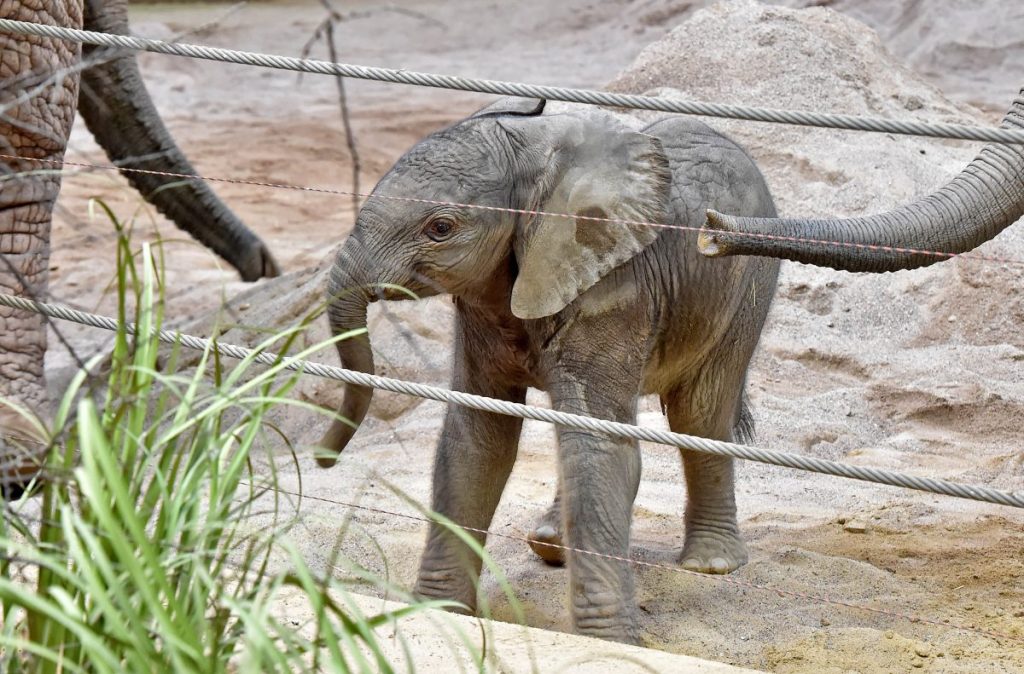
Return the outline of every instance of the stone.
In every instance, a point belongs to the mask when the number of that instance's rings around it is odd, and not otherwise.
[[[847,533],[864,534],[868,532],[868,525],[862,521],[854,520],[850,520],[844,524],[844,529]]]

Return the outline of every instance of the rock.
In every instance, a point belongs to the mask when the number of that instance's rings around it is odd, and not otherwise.
[[[868,532],[868,525],[862,521],[854,520],[850,520],[844,524],[844,529],[847,533],[864,534]]]
[[[926,658],[930,656],[931,652],[930,646],[927,644],[920,644],[915,647],[915,653],[922,658]]]

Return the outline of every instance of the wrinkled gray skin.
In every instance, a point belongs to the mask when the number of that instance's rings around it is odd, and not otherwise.
[[[0,292],[45,298],[49,265],[51,213],[60,188],[60,173],[52,166],[27,159],[62,160],[76,107],[110,158],[123,166],[178,173],[195,173],[166,130],[141,81],[133,55],[117,57],[90,47],[80,54],[78,45],[60,40],[0,33],[0,108],[11,106],[0,116],[0,154],[23,156],[27,161],[0,159]],[[178,179],[125,173],[134,186],[163,213],[234,266],[246,281],[280,273],[265,245],[200,181],[157,191],[159,187]],[[0,394],[41,412],[46,400],[42,361],[46,346],[45,327],[41,317],[0,307]],[[0,17],[71,27],[90,29],[127,34],[126,0],[85,0],[23,0],[0,0]],[[2,473],[34,471],[32,465],[11,469],[11,455],[16,449],[0,438],[0,488],[6,483]],[[24,422],[4,408],[0,408],[0,431],[21,435],[28,432]],[[100,61],[81,75],[69,70],[82,58]]]
[[[775,288],[778,262],[753,258],[708,262],[697,253],[693,233],[595,220],[586,217],[694,225],[708,207],[768,217],[776,212],[761,174],[743,149],[702,124],[680,118],[664,119],[637,132],[638,122],[592,108],[567,106],[541,115],[488,113],[472,117],[425,139],[398,161],[377,186],[374,193],[577,215],[576,219],[524,215],[370,198],[339,254],[331,278],[330,324],[335,334],[365,326],[367,301],[402,298],[399,292],[375,289],[384,283],[404,286],[423,296],[449,292],[457,305],[453,389],[522,403],[528,386],[547,391],[556,410],[634,423],[639,394],[659,394],[673,430],[723,440],[747,439],[751,426],[743,400],[744,379]],[[631,511],[641,474],[637,443],[574,430],[558,430],[559,491],[532,538],[617,556],[628,555]],[[435,460],[432,509],[463,525],[487,529],[516,456],[521,420],[450,405]],[[728,573],[748,561],[737,527],[732,460],[683,451],[688,494],[686,537],[681,559],[685,567],[711,573]],[[569,553],[572,617],[578,632],[626,642],[638,642],[631,570],[625,562]],[[415,590],[422,596],[456,599],[474,610],[481,561],[442,527],[431,527]],[[343,366],[370,372],[374,366],[367,338],[339,342]],[[332,465],[355,431],[339,421],[325,435],[323,465]],[[340,413],[359,424],[370,401],[370,390],[348,386]],[[537,543],[532,546],[552,562],[560,557]]]
[[[939,190],[892,211],[865,217],[842,219],[753,219],[721,208],[708,213],[707,231],[700,234],[699,245],[701,252],[710,257],[730,255],[763,255],[849,271],[882,272],[920,267],[943,261],[949,257],[889,249],[894,248],[957,254],[969,251],[994,237],[1024,215],[1024,145],[993,144],[985,147],[965,169]],[[1024,92],[1023,88],[1004,118],[1001,128],[1024,130]],[[823,244],[819,241],[842,242],[840,246]]]

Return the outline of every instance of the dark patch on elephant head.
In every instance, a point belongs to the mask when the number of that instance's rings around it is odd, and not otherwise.
[[[608,217],[607,213],[599,207],[591,206],[576,212],[576,220],[575,239],[578,244],[593,251],[598,258],[605,256],[614,250],[616,243],[613,233],[606,227],[604,222]]]

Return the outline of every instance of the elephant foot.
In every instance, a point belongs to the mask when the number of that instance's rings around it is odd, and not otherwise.
[[[613,605],[593,605],[581,606],[578,597],[574,603],[574,631],[579,634],[600,639],[633,645],[643,646],[639,628],[634,611],[625,610],[620,602]]]
[[[745,545],[737,532],[724,531],[720,528],[703,527],[698,524],[689,524],[683,551],[679,559],[684,569],[701,573],[716,574],[728,574],[748,562],[748,553]]]
[[[634,627],[628,627],[608,629],[591,629],[581,626],[577,626],[575,632],[581,635],[624,644],[643,647],[645,644],[639,635],[639,631]]]
[[[446,611],[458,614],[471,616],[476,614],[476,587],[469,579],[468,574],[461,569],[439,570],[429,570],[421,569],[418,579],[413,591],[415,596],[429,600],[449,600],[459,602],[459,606],[445,607]]]
[[[44,441],[36,436],[35,429],[29,425],[21,418],[4,410],[0,410],[0,500],[13,501],[22,497],[30,485],[41,486],[43,466],[48,448]]]
[[[561,536],[556,527],[549,524],[541,524],[528,536],[530,548],[548,565],[559,567],[564,565],[566,560],[565,551],[562,547],[552,547],[564,545]]]
[[[27,494],[31,496],[36,494],[41,486],[41,477],[39,467],[26,464],[21,466],[11,467],[5,467],[0,475],[0,501],[9,502],[17,501]]]

